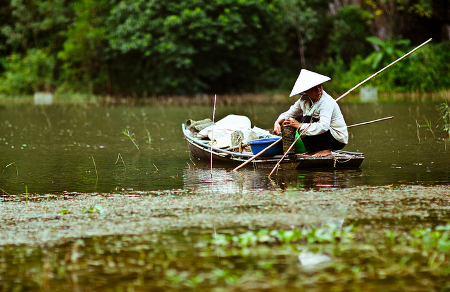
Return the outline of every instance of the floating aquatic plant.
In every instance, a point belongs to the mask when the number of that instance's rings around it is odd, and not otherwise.
[[[300,230],[296,229],[288,230],[273,230],[263,229],[256,232],[251,231],[238,235],[230,236],[232,235],[215,234],[213,239],[211,239],[210,244],[215,245],[228,245],[240,247],[252,246],[260,244],[283,243],[335,243],[341,241],[351,241],[354,237],[354,226],[348,226],[344,228],[338,228],[335,226],[327,226],[329,227],[315,228],[307,228]]]

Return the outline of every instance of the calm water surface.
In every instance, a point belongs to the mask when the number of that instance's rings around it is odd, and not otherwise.
[[[19,193],[110,192],[121,190],[154,190],[177,189],[211,190],[217,192],[242,191],[253,189],[284,188],[306,188],[368,186],[396,184],[419,184],[423,185],[446,184],[450,183],[450,143],[440,128],[435,128],[440,124],[437,104],[348,104],[342,103],[341,107],[348,125],[393,115],[396,119],[350,129],[349,143],[344,150],[364,152],[366,157],[359,170],[309,171],[283,170],[269,180],[267,176],[271,169],[254,169],[250,167],[237,172],[231,172],[231,168],[218,165],[214,169],[212,179],[208,161],[204,163],[193,160],[188,151],[186,141],[182,138],[181,124],[188,119],[204,119],[212,116],[212,108],[204,106],[186,107],[173,106],[169,107],[72,107],[54,106],[46,107],[34,106],[0,109],[0,188],[4,193],[13,194]],[[220,106],[215,113],[217,120],[229,114],[247,115],[255,126],[270,128],[279,113],[287,109],[290,105],[256,106]],[[125,129],[135,137],[139,150],[124,133]],[[431,124],[431,129],[416,125],[426,125],[426,118]]]

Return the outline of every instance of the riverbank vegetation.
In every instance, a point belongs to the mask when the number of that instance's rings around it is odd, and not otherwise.
[[[223,94],[274,92],[288,92],[302,67],[315,70],[333,77],[326,88],[335,95],[339,95],[419,44],[433,36],[434,41],[374,79],[368,85],[378,88],[378,92],[431,92],[449,90],[450,80],[447,74],[450,62],[449,10],[448,3],[436,0],[412,1],[364,1],[358,2],[318,0],[229,0],[215,1],[191,0],[158,2],[138,0],[91,1],[83,0],[66,1],[62,0],[17,0],[0,3],[0,94],[17,97],[47,90],[56,94],[77,94],[82,97],[94,95],[111,96],[115,99],[155,97],[166,99],[178,95],[190,97],[205,94]]]

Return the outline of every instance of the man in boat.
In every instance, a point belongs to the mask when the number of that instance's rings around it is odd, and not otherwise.
[[[289,97],[299,94],[300,98],[285,112],[279,116],[274,124],[274,129],[273,133],[279,135],[283,126],[291,126],[297,128],[299,133],[303,133],[301,139],[307,152],[318,152],[319,156],[324,156],[331,154],[329,150],[341,150],[348,142],[348,133],[345,121],[337,102],[323,90],[322,84],[332,78],[304,69],[302,69]]]

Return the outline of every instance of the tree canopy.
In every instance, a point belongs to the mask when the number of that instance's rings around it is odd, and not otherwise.
[[[271,90],[283,90],[290,86],[301,68],[318,69],[341,80],[337,74],[375,69],[403,51],[431,37],[438,43],[447,43],[450,36],[450,4],[443,0],[365,0],[356,5],[348,3],[353,1],[307,0],[169,0],[165,1],[145,0],[9,0],[0,5],[0,94],[32,93],[37,90],[66,91],[97,94],[146,96],[184,94],[257,92]],[[441,47],[432,46],[432,52],[440,53],[443,59],[447,56]],[[445,66],[429,63],[433,70],[446,70]],[[427,85],[423,90],[429,90],[434,85]],[[401,85],[406,90],[415,88]],[[450,83],[439,86],[450,87]]]

